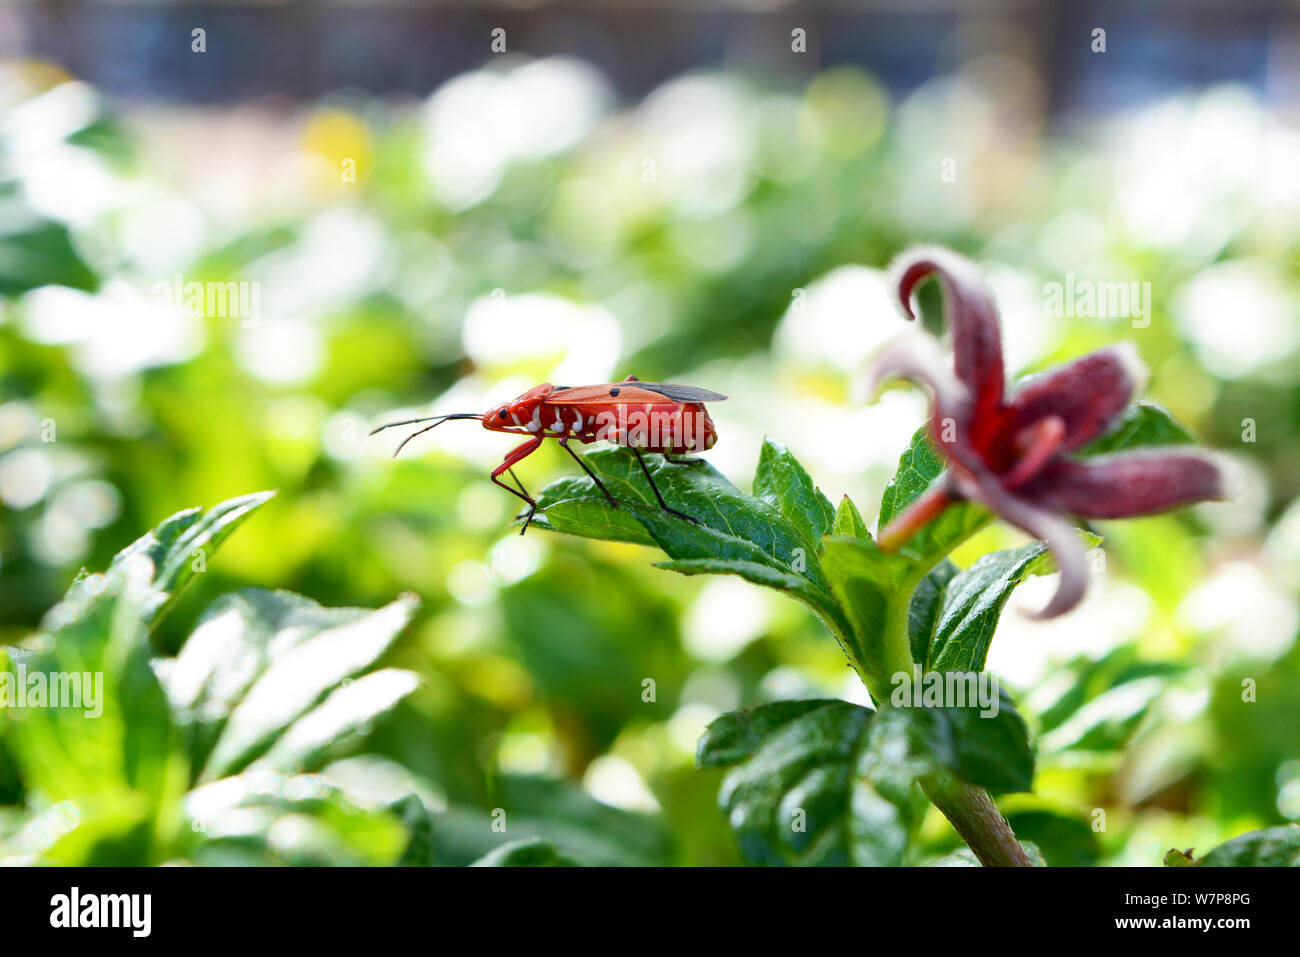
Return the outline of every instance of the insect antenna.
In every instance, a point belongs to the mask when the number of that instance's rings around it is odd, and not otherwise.
[[[392,455],[396,457],[407,444],[416,437],[436,427],[446,421],[460,419],[478,419],[482,417],[478,414],[470,413],[455,413],[439,416],[423,417],[393,422],[382,425],[371,431],[369,435],[373,435],[390,428],[426,422],[434,423],[407,436],[398,446]]]

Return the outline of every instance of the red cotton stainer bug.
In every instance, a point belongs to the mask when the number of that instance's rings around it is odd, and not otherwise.
[[[615,508],[619,504],[595,473],[568,444],[571,439],[587,444],[604,440],[632,449],[662,510],[698,525],[694,518],[669,506],[659,491],[641,453],[659,453],[674,464],[689,465],[699,460],[674,458],[674,453],[704,451],[716,444],[716,430],[703,402],[726,400],[725,395],[696,387],[639,381],[631,375],[622,383],[575,387],[559,387],[545,383],[527,391],[513,401],[496,406],[484,414],[460,413],[418,418],[385,424],[372,431],[371,435],[392,427],[429,422],[433,423],[411,434],[398,445],[394,457],[414,438],[451,419],[478,419],[486,430],[530,436],[528,440],[510,452],[490,476],[492,481],[529,505],[521,533],[525,533],[536,512],[537,506],[511,468],[538,449],[546,438],[553,438],[572,456]],[[505,484],[499,476],[508,471],[518,488]]]

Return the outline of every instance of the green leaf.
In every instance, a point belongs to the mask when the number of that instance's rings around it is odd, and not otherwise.
[[[97,588],[86,587],[90,577],[81,579],[75,600],[62,603],[63,614],[46,616],[47,632],[38,638],[35,650],[11,657],[0,683],[25,691],[10,737],[27,788],[46,805],[69,800],[78,806],[77,834],[59,845],[59,856],[76,847],[86,858],[51,857],[64,863],[102,862],[107,848],[115,848],[108,860],[139,865],[157,862],[157,820],[185,790],[186,765],[165,695],[152,669],[144,623],[146,611],[154,606],[153,567],[146,558],[138,556],[118,562],[104,575],[92,576]]]
[[[343,682],[369,672],[409,622],[418,601],[408,595],[380,609],[326,608],[292,593],[247,589],[220,598],[205,614],[172,665],[162,672],[169,696],[188,737],[196,769],[202,766],[202,781],[229,776],[261,758],[260,765],[281,770],[306,769],[323,759],[335,743],[360,732],[367,723],[390,709],[415,687],[414,678],[405,672],[380,672],[341,688]]]
[[[1300,825],[1288,824],[1251,832],[1230,840],[1206,854],[1197,864],[1203,867],[1300,867]]]
[[[945,558],[923,577],[914,590],[908,609],[908,635],[913,661],[924,670],[930,670],[929,660],[932,637],[942,609],[945,590],[952,579],[959,574],[959,568]]]
[[[412,672],[390,668],[369,673],[331,692],[322,703],[296,721],[277,739],[268,752],[250,765],[253,770],[269,769],[287,772],[318,767],[326,762],[344,742],[366,732],[374,720],[390,711],[417,687],[419,678]]]
[[[901,458],[895,476],[883,494],[878,522],[879,527],[883,528],[926,491],[943,472],[944,468],[925,427],[918,429]],[[956,502],[923,527],[899,551],[927,567],[946,555],[960,543],[991,521],[992,515],[981,506],[967,502]]]
[[[1128,408],[1114,425],[1106,433],[1079,449],[1075,454],[1081,457],[1086,457],[1145,448],[1199,444],[1196,437],[1161,407],[1152,403],[1138,403]]]
[[[525,839],[501,845],[475,862],[470,866],[481,867],[570,867],[581,866],[579,862],[558,850],[554,845],[547,841],[539,839]]]
[[[963,672],[983,670],[991,642],[1002,612],[1014,588],[1029,575],[1045,573],[1053,568],[1050,556],[1042,542],[1033,542],[1020,548],[985,554],[967,569],[951,576],[942,589],[942,597],[932,627],[925,657],[927,670]]]
[[[1171,848],[1164,857],[1163,862],[1166,867],[1191,867],[1196,865],[1190,849],[1186,851],[1182,851],[1175,848]]]
[[[1022,843],[1032,842],[1041,852],[1048,866],[1058,867],[1062,866],[1083,867],[1096,865],[1101,850],[1098,834],[1092,830],[1091,823],[1074,812],[1056,807],[1034,795],[1015,795],[1003,800],[999,808]]]
[[[147,560],[151,568],[143,578],[147,584],[140,598],[142,621],[152,623],[163,613],[226,537],[254,510],[272,497],[275,492],[260,492],[225,501],[206,511],[196,508],[179,512],[165,520],[156,528],[117,554],[112,561],[106,574],[110,574],[128,563]],[[74,582],[63,600],[47,613],[42,625],[44,630],[53,631],[92,608],[104,588],[105,575],[83,575]]]
[[[996,707],[979,703],[980,673],[932,672],[923,675],[919,686],[913,684],[896,689],[895,706],[887,712],[888,720],[904,724],[913,759],[950,772],[969,783],[996,792],[1029,791],[1032,787],[1034,760],[1027,727],[1006,691],[999,687]],[[934,692],[934,701],[965,702],[946,706],[922,705],[932,700],[930,692]]]
[[[834,517],[830,534],[840,536],[862,538],[870,538],[869,531],[858,510],[848,495],[845,494],[836,510]]]
[[[600,803],[569,782],[537,776],[506,774],[493,778],[488,810],[455,805],[435,817],[438,864],[445,866],[464,866],[479,860],[498,847],[524,839],[546,840],[565,856],[592,866],[656,866],[671,862],[672,844],[659,819],[648,815],[626,811]]]
[[[598,475],[620,505],[612,509],[588,477],[570,477],[547,486],[538,497],[539,507],[549,512],[557,502],[585,501],[600,504],[604,513],[585,510],[579,514],[588,520],[624,512],[636,520],[655,543],[673,559],[711,558],[756,561],[790,571],[798,562],[806,565],[805,577],[824,585],[814,554],[787,518],[770,502],[744,494],[705,461],[692,465],[674,465],[653,454],[644,459],[667,504],[695,518],[700,524],[689,523],[660,509],[635,457],[628,449],[614,448],[587,453],[582,459]],[[572,519],[574,511],[559,510],[560,523]],[[632,540],[631,533],[624,533],[619,540]]]
[[[659,566],[684,574],[736,574],[752,582],[789,593],[816,612],[838,636],[849,628],[830,591],[816,551],[822,530],[830,528],[831,508],[790,453],[775,443],[767,443],[758,486],[768,497],[746,496],[706,462],[675,466],[654,455],[646,461],[662,494],[672,506],[699,520],[700,525],[685,521],[660,509],[634,455],[628,449],[609,449],[588,453],[584,459],[620,503],[612,508],[589,477],[569,477],[548,485],[538,498],[545,515],[540,527],[603,539],[658,545],[671,559]]]
[[[1149,710],[1167,688],[1167,681],[1157,675],[1123,682],[1096,695],[1060,724],[1042,735],[1040,742],[1043,753],[1052,754],[1067,751],[1109,751],[1121,748]]]
[[[0,297],[16,297],[27,291],[47,285],[61,285],[93,292],[98,287],[99,280],[74,249],[68,231],[63,225],[40,216],[19,194],[15,183],[0,185]]]
[[[774,702],[754,709],[726,713],[711,723],[697,745],[696,765],[701,768],[730,766],[753,757],[763,746],[774,731],[809,712],[823,709],[827,704],[827,700],[811,699]]]
[[[407,844],[397,864],[401,866],[434,866],[436,859],[433,816],[422,799],[416,793],[409,793],[404,797],[386,805],[386,809],[398,818],[408,834]]]
[[[249,773],[212,782],[192,791],[184,800],[189,838],[182,851],[194,863],[212,865],[261,865],[265,864],[383,866],[398,863],[408,844],[408,833],[397,816],[387,810],[362,808],[341,790],[325,782],[320,775],[281,776],[270,772]]]
[[[889,643],[893,615],[901,603],[908,599],[917,570],[917,564],[901,554],[882,551],[872,540],[834,536],[823,540],[822,566],[831,586],[832,593],[850,624],[851,657],[861,663],[861,674],[878,677],[870,691],[877,702],[887,693],[889,676],[898,671],[910,674],[912,661],[907,647],[892,648]]]
[[[811,551],[816,551],[823,536],[829,532],[834,518],[834,510],[828,500],[787,447],[771,439],[765,439],[761,451],[754,482],[754,494],[775,506],[787,519]]]
[[[745,859],[755,865],[843,865],[888,866],[900,864],[915,820],[911,769],[895,761],[887,742],[878,742],[872,732],[874,712],[843,701],[819,700],[779,703],[723,716],[709,726],[699,745],[697,763],[702,767],[728,767],[718,798]]]

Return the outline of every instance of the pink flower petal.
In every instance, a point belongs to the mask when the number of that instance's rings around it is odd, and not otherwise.
[[[923,279],[933,276],[941,280],[945,292],[947,320],[953,334],[953,351],[957,376],[973,393],[976,411],[996,409],[1001,404],[1005,384],[999,322],[996,308],[974,264],[962,257],[939,247],[923,247],[905,252],[894,265],[899,297],[908,317],[915,319],[911,301],[914,290]]]
[[[1014,414],[1012,429],[1017,430],[1028,426],[1047,416],[1058,416],[1067,426],[1061,445],[1066,449],[1077,448],[1104,432],[1127,407],[1145,379],[1145,370],[1133,346],[1126,343],[1090,353],[1076,360],[1025,380],[1008,402]]]
[[[1111,519],[1145,515],[1200,501],[1220,499],[1225,495],[1223,470],[1210,455],[1191,449],[1121,453],[1084,460],[1062,459],[1052,463],[1023,491],[1041,498],[1070,513],[1088,518]]]
[[[1076,607],[1085,595],[1088,582],[1088,573],[1085,547],[1077,531],[1063,515],[1006,491],[995,478],[970,476],[964,480],[958,476],[958,487],[967,498],[981,503],[1007,521],[1045,543],[1052,553],[1060,573],[1057,590],[1047,605],[1038,612],[1030,613],[1030,618],[1045,619],[1062,615]]]

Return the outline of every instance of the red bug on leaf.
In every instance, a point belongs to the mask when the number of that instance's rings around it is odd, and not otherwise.
[[[513,401],[496,406],[483,414],[459,413],[391,422],[373,430],[371,435],[392,427],[428,422],[433,423],[411,434],[394,450],[395,457],[410,440],[451,419],[478,419],[487,430],[528,436],[528,440],[510,452],[490,476],[492,481],[527,503],[528,508],[521,534],[525,533],[538,508],[513,471],[513,466],[540,448],[545,438],[553,438],[572,456],[615,508],[619,504],[600,479],[567,443],[574,439],[585,444],[605,440],[632,449],[662,510],[698,525],[694,518],[667,505],[643,459],[643,452],[661,453],[669,463],[690,465],[699,460],[675,458],[675,453],[698,452],[711,448],[717,440],[715,427],[703,403],[726,400],[727,396],[697,387],[640,381],[631,375],[621,383],[576,387],[560,387],[545,383],[527,391]],[[500,479],[508,471],[518,488],[512,488]]]

